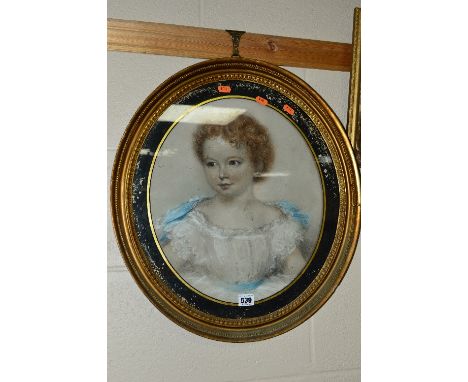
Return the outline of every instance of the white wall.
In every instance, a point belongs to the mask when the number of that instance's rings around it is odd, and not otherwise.
[[[140,291],[126,269],[114,239],[110,217],[108,221],[108,378],[109,382],[184,381],[261,381],[276,382],[335,381],[348,382],[360,380],[360,252],[358,248],[348,273],[328,303],[306,322],[294,330],[273,339],[250,344],[232,344],[213,341],[189,333],[165,318]],[[351,42],[354,7],[361,5],[359,0],[232,1],[222,0],[108,0],[108,17],[225,29],[245,30],[249,32],[343,42]],[[129,53],[109,52],[108,57],[108,173],[109,179],[116,149],[127,123],[145,97],[160,83],[179,70],[200,60]],[[345,125],[347,102],[349,73],[295,68],[288,68],[315,88],[336,112]]]

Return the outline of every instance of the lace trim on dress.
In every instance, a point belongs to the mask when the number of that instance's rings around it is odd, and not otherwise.
[[[172,228],[167,234],[173,250],[181,260],[185,261],[189,261],[195,255],[194,250],[192,243],[197,239],[197,235],[193,228],[190,224],[186,224],[184,220],[183,222],[172,227]]]
[[[288,201],[280,201],[264,203],[277,208],[282,212],[281,216],[262,226],[251,228],[224,228],[212,224],[204,214],[196,208],[199,203],[207,198],[195,197],[167,212],[163,218],[156,221],[156,230],[162,245],[170,243],[175,253],[184,261],[188,261],[198,254],[194,251],[194,243],[198,241],[200,233],[204,233],[214,238],[229,239],[234,237],[249,240],[255,240],[253,236],[267,236],[271,245],[271,254],[272,262],[270,271],[274,272],[292,252],[296,248],[302,243],[305,229],[309,221],[309,216],[301,211],[292,203]]]
[[[226,228],[217,226],[211,223],[208,219],[204,213],[196,209],[194,209],[189,215],[196,224],[202,229],[208,233],[217,237],[248,236],[263,234],[271,229],[275,225],[279,224],[288,219],[284,214],[280,217],[275,219],[268,223],[258,227],[248,228]]]
[[[210,223],[202,212],[194,210],[189,213],[184,221],[174,226],[169,233],[169,238],[174,251],[182,260],[187,261],[197,255],[193,250],[193,243],[199,240],[199,236],[204,234],[214,238],[229,239],[234,237],[240,239],[255,240],[255,236],[267,236],[271,246],[271,257],[273,261],[270,267],[271,272],[278,268],[287,257],[299,246],[303,239],[303,230],[299,223],[284,215],[260,227],[245,229],[229,229],[216,226]]]

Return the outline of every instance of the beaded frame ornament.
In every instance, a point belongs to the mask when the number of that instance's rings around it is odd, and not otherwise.
[[[114,229],[122,255],[130,272],[143,292],[154,305],[171,320],[188,330],[202,336],[221,341],[240,342],[256,341],[279,335],[299,325],[313,315],[330,297],[343,279],[354,254],[360,230],[360,195],[359,174],[351,145],[339,120],[323,99],[306,83],[290,72],[268,63],[237,57],[205,61],[186,68],[168,79],[149,95],[137,111],[127,127],[116,154],[111,183],[111,201]],[[166,138],[173,132],[183,115],[167,120],[163,117],[176,106],[186,115],[188,109],[220,100],[229,103],[239,99],[271,108],[279,117],[287,120],[303,138],[316,162],[322,185],[324,206],[320,234],[303,270],[288,286],[268,298],[257,301],[252,305],[222,301],[199,292],[181,278],[167,260],[151,216],[150,188],[154,166]],[[172,192],[168,189],[155,190],[161,193]]]

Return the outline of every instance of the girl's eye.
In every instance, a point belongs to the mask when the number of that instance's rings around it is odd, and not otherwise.
[[[213,167],[215,166],[215,162],[213,161],[208,161],[207,163],[206,161],[206,166],[209,167]]]
[[[234,166],[239,166],[241,163],[241,161],[237,160],[230,160],[229,163],[229,165]]]

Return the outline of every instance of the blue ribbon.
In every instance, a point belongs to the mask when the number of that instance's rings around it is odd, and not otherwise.
[[[169,242],[169,238],[168,235],[172,227],[184,219],[188,213],[192,211],[199,203],[208,198],[200,197],[195,197],[170,210],[166,213],[162,221],[162,231],[160,241],[163,246]],[[300,224],[301,224],[304,229],[307,229],[310,219],[309,215],[299,210],[295,204],[286,200],[280,200],[271,204],[279,208],[286,214],[290,216]]]

